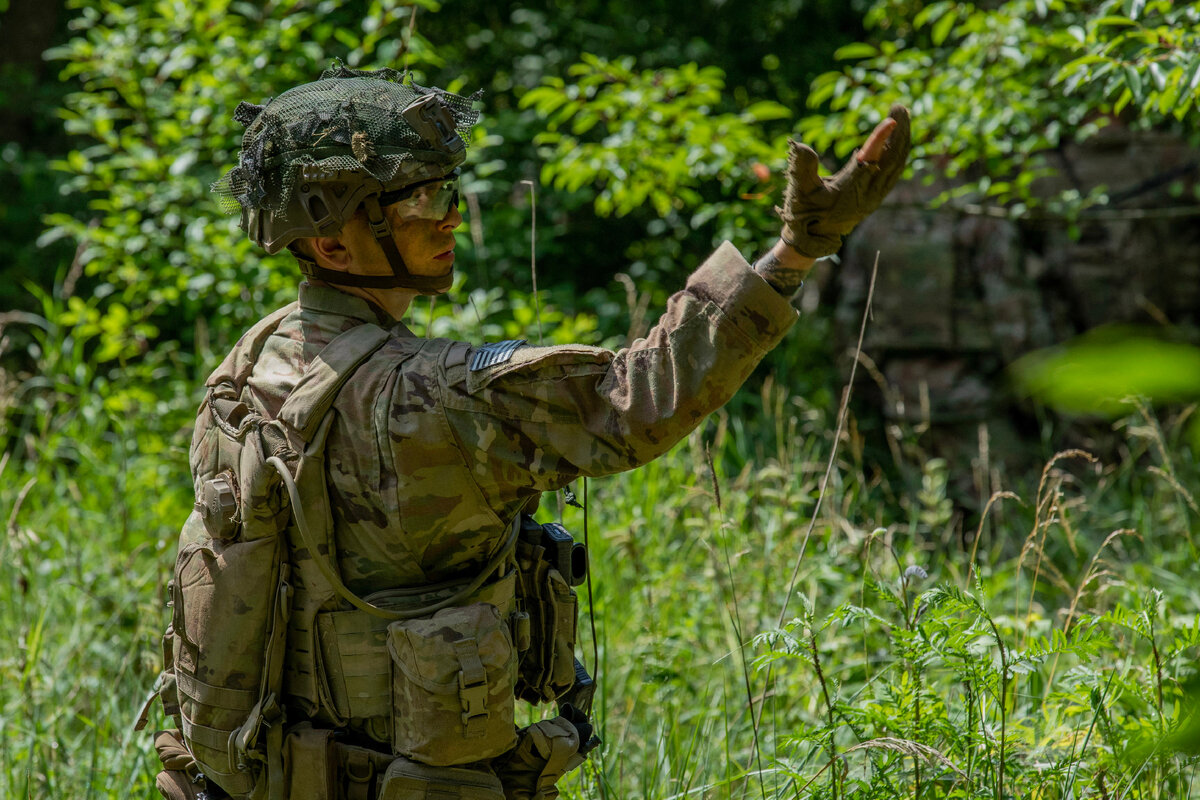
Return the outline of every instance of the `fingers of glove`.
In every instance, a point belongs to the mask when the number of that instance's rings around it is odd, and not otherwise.
[[[183,772],[176,770],[163,770],[157,774],[155,784],[160,794],[167,800],[197,800],[200,788]]]
[[[155,735],[154,746],[165,769],[170,770],[184,770],[194,763],[194,759],[174,730],[162,730]]]
[[[903,104],[894,104],[889,111],[889,118],[896,120],[897,124],[889,137],[885,151],[885,158],[889,151],[894,151],[901,162],[906,161],[911,145],[911,119],[909,110]]]
[[[788,199],[797,194],[801,196],[824,191],[826,186],[819,175],[819,158],[816,152],[810,147],[794,140],[789,140],[789,151],[787,172],[788,176],[788,184],[786,192],[784,205],[788,206]]]
[[[897,104],[892,106],[889,112],[889,118],[896,120],[896,125],[893,129],[886,143],[882,154],[877,162],[879,169],[876,180],[881,198],[889,192],[904,171],[911,148],[911,125],[909,111],[904,105]]]
[[[891,125],[879,124],[862,150],[858,151],[830,181],[830,188],[839,194],[837,206],[844,209],[856,208],[862,218],[875,211],[889,193],[903,172],[911,146],[910,125],[908,111],[904,106],[897,104],[890,109],[888,120],[895,120]],[[877,160],[860,161],[864,151],[879,152]],[[881,144],[877,138],[885,129],[891,129],[886,141]],[[848,229],[839,232],[847,233]]]

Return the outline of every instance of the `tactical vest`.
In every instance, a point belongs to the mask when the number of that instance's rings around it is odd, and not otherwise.
[[[382,328],[366,323],[340,334],[324,348],[304,373],[273,420],[259,412],[247,394],[247,380],[268,338],[296,307],[294,303],[268,316],[250,330],[207,381],[208,393],[198,413],[190,458],[197,504],[183,527],[171,588],[172,620],[163,638],[164,668],[156,691],[201,774],[234,798],[284,798],[303,785],[305,797],[404,800],[436,791],[449,797],[501,800],[504,768],[531,785],[528,797],[555,797],[554,782],[599,743],[586,720],[592,683],[574,657],[576,618],[575,585],[582,579],[580,550],[560,526],[540,526],[529,518],[514,519],[508,538],[477,574],[443,584],[389,589],[360,598],[345,587],[339,574],[325,471],[325,441],[334,417],[330,410],[341,387],[391,336]],[[536,703],[558,699],[561,717],[518,731],[514,724],[514,697]],[[495,770],[476,766],[490,759],[500,764]]]

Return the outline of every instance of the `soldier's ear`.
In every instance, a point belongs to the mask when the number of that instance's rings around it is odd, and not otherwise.
[[[351,252],[343,241],[341,235],[331,237],[311,237],[306,240],[311,255],[318,265],[330,269],[345,271],[349,269],[352,259]]]

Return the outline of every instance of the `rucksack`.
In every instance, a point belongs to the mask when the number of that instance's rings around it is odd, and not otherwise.
[[[172,618],[163,639],[165,666],[157,689],[166,713],[174,719],[201,772],[234,797],[258,797],[282,768],[278,761],[282,748],[282,674],[292,590],[287,535],[294,511],[284,482],[307,484],[325,494],[322,461],[326,414],[339,390],[355,369],[388,339],[388,332],[368,323],[346,331],[329,343],[309,366],[275,419],[265,418],[243,398],[247,378],[269,337],[296,307],[294,303],[275,312],[253,327],[206,382],[210,389],[199,410],[190,455],[197,504],[183,527],[170,591]]]
[[[386,704],[394,728],[389,733],[396,753],[441,768],[515,751],[518,740],[511,709],[515,694],[535,702],[559,699],[585,708],[564,728],[577,730],[578,762],[597,742],[586,720],[590,680],[574,659],[575,593],[551,562],[558,551],[570,562],[571,536],[549,525],[545,532],[528,518],[514,520],[509,539],[473,579],[447,587],[392,591],[393,602],[364,602],[343,585],[337,570],[325,470],[325,440],[334,416],[328,412],[342,386],[391,336],[377,325],[361,324],[335,337],[311,363],[273,419],[257,411],[246,394],[247,381],[268,339],[296,304],[273,313],[250,330],[207,381],[209,392],[199,410],[190,455],[197,504],[183,527],[171,588],[172,619],[163,638],[164,667],[156,692],[195,762],[195,770],[237,799],[283,798],[294,770],[282,754],[300,752],[301,741],[284,743],[285,728],[324,708],[344,706],[346,688],[353,689],[350,710]],[[324,631],[344,646],[341,660],[318,656],[318,616],[329,623]],[[446,629],[456,630],[463,641],[443,647]],[[402,694],[405,712],[396,715],[391,699]],[[552,789],[556,777],[547,771],[538,781]],[[329,697],[330,685],[342,687],[343,697]],[[299,719],[286,719],[285,709],[298,711]],[[440,669],[445,684],[429,677]],[[411,779],[413,768],[396,768]]]

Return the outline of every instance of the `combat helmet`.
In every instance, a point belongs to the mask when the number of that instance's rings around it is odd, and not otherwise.
[[[437,88],[421,86],[397,70],[356,71],[337,61],[314,82],[297,86],[261,105],[241,102],[233,115],[245,128],[238,164],[212,186],[226,213],[241,212],[241,226],[252,240],[274,255],[286,246],[295,254],[304,275],[339,285],[378,288],[412,288],[426,295],[447,291],[453,276],[418,276],[410,273],[395,245],[383,207],[406,200],[412,215],[441,219],[457,199],[457,168],[465,161],[466,139],[479,114],[472,107],[479,95],[462,97]],[[323,268],[293,245],[301,238],[335,235],[361,205],[366,212],[371,229],[394,273],[382,276],[355,275]]]

